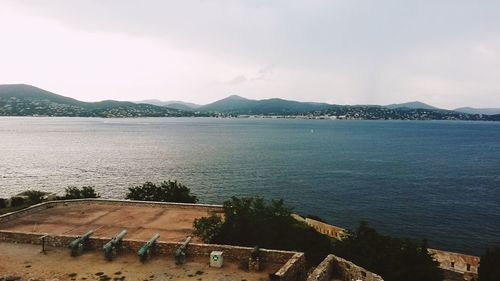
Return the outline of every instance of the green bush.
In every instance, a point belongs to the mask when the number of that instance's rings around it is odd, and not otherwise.
[[[65,188],[65,195],[60,199],[74,199],[95,198],[99,198],[100,196],[95,190],[92,186],[84,186],[81,188],[76,187],[72,186],[68,186],[70,187]]]
[[[481,256],[479,269],[478,270],[478,281],[495,281],[499,280],[500,276],[500,247],[497,246],[490,249],[487,249],[485,253]]]
[[[369,227],[367,223],[361,223],[356,231],[348,233],[344,239],[335,243],[334,250],[335,254],[351,261],[358,265],[363,267],[382,276],[385,281],[397,281],[401,280],[412,281],[418,281],[422,280],[433,281],[443,281],[443,275],[439,267],[439,263],[433,260],[432,256],[427,252],[427,243],[425,240],[418,242],[411,241],[407,239],[401,239],[379,234],[375,229]]]
[[[42,202],[43,198],[44,197],[46,193],[41,191],[33,190],[29,190],[22,193],[27,196],[30,204],[37,204],[41,202]]]
[[[7,204],[6,199],[2,198],[0,198],[0,209],[6,208],[7,206]]]
[[[239,198],[233,197],[231,200],[224,202],[224,220],[214,216],[197,219],[194,223],[195,233],[207,243],[214,243],[236,245],[252,247],[257,245],[261,247],[266,248],[289,250],[296,250],[305,252],[308,262],[315,264],[319,263],[327,255],[331,252],[332,246],[332,239],[324,235],[319,233],[312,228],[294,219],[291,215],[291,209],[285,207],[283,201],[281,200],[267,202],[261,198]]]
[[[129,188],[129,191],[125,198],[127,199],[145,201],[171,202],[188,203],[195,203],[198,201],[196,196],[191,195],[189,188],[182,184],[176,181],[172,181],[164,181],[157,185],[151,182],[147,182],[140,186],[133,187]]]
[[[12,197],[11,200],[11,207],[17,207],[22,205],[26,203],[24,198],[22,197]]]
[[[222,224],[222,218],[219,216],[214,214],[208,217],[204,217],[195,219],[193,224],[195,229],[194,234],[199,237],[204,241],[209,242],[213,240],[220,235]]]

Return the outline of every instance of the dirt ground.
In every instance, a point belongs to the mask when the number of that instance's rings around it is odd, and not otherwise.
[[[125,228],[128,232],[126,239],[147,240],[156,233],[160,233],[160,241],[172,241],[177,242],[182,241],[191,233],[194,219],[210,214],[201,208],[190,209],[170,207],[131,206],[120,206],[111,204],[107,205],[102,203],[90,205],[70,204],[66,206],[61,205],[24,216],[0,226],[0,229],[5,230],[54,234],[80,235],[90,230],[94,230],[93,236],[102,237],[112,237]],[[200,242],[195,236],[192,242]]]
[[[40,245],[19,244],[0,242],[0,277],[5,276],[19,276],[24,280],[65,280],[145,280],[149,281],[158,280],[185,280],[196,281],[209,280],[217,281],[268,280],[268,272],[275,272],[279,266],[268,268],[262,272],[249,272],[238,269],[238,264],[225,262],[223,268],[209,268],[208,258],[188,259],[185,265],[176,266],[173,257],[156,256],[144,263],[140,263],[137,256],[132,253],[124,253],[111,262],[106,261],[100,251],[89,251],[78,257],[71,257],[68,249],[60,248],[49,248],[46,254],[39,253],[41,249]]]

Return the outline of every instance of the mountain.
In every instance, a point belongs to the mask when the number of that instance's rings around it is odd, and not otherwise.
[[[454,109],[454,111],[472,114],[477,114],[492,115],[496,115],[500,114],[500,108],[477,108],[467,107],[464,107],[460,108]]]
[[[139,104],[128,102],[108,100],[97,102],[85,102],[59,95],[30,85],[22,84],[10,84],[8,85],[0,85],[0,116],[69,116],[92,117],[134,117],[149,116],[153,117],[168,116],[190,116],[193,114],[181,110],[147,104]]]
[[[409,102],[397,104],[392,104],[384,106],[385,107],[391,109],[401,108],[414,109],[422,109],[435,110],[439,110],[439,108],[433,106],[417,101],[412,101],[414,102]]]
[[[333,106],[325,103],[300,102],[281,99],[276,98],[260,100],[253,100],[244,98],[236,95],[233,95],[226,98],[201,107],[197,110],[208,112],[218,112],[230,114],[258,114],[277,115],[298,114],[311,111],[324,109]]]
[[[202,105],[187,102],[179,101],[163,101],[156,99],[147,99],[149,100],[145,100],[134,102],[137,103],[143,103],[155,105],[160,106],[165,106],[167,107],[181,110],[192,111],[202,106]]]

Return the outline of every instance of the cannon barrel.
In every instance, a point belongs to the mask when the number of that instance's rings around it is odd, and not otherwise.
[[[127,230],[122,230],[118,235],[114,237],[107,243],[103,246],[103,250],[106,250],[104,251],[110,250],[123,240],[124,236],[127,234]]]
[[[93,230],[91,230],[79,237],[70,242],[69,247],[71,250],[71,255],[74,256],[78,255],[79,254],[83,251],[83,248],[88,241],[90,237],[93,233]]]
[[[185,262],[186,252],[187,247],[190,242],[192,238],[191,236],[188,236],[184,242],[176,249],[175,254],[176,264],[182,264]]]
[[[105,254],[106,258],[108,258],[108,260],[111,260],[113,255],[113,250],[117,250],[116,249],[121,243],[123,239],[127,233],[127,230],[122,230],[119,234],[114,237],[107,243],[103,246],[103,250]]]
[[[148,256],[150,252],[151,248],[153,248],[155,245],[157,240],[159,239],[160,235],[161,234],[157,233],[147,242],[137,251],[139,252],[137,252],[142,261],[144,261]]]

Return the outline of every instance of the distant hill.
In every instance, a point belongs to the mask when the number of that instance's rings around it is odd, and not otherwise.
[[[392,109],[400,108],[415,109],[422,109],[435,110],[439,110],[439,108],[433,106],[417,101],[412,101],[414,102],[409,102],[397,104],[392,104],[384,106],[384,107]]]
[[[233,95],[207,105],[202,106],[181,102],[163,102],[156,100],[149,100],[142,103],[108,100],[97,102],[85,102],[53,93],[33,86],[22,84],[13,84],[11,85],[0,85],[0,116],[57,116],[80,117],[133,117],[220,116],[256,115],[277,116],[291,116],[291,118],[348,119],[373,120],[466,120],[489,121],[500,121],[500,114],[494,115],[481,115],[440,109],[420,102],[412,102],[385,106],[373,105],[334,105],[325,103],[301,102],[275,98],[260,100],[247,99],[241,96]]]
[[[97,102],[85,102],[59,95],[30,85],[22,84],[10,84],[8,85],[0,85],[0,116],[68,116],[91,117],[138,117],[145,116],[149,117],[172,116],[190,116],[193,114],[181,110],[147,104],[139,104],[128,102],[108,100]]]
[[[179,101],[163,101],[156,99],[147,99],[149,100],[145,100],[134,102],[137,103],[143,103],[155,105],[159,106],[163,106],[176,109],[183,110],[187,110],[191,111],[196,109],[202,106],[197,104],[187,102]]]
[[[275,115],[298,114],[311,111],[324,109],[333,106],[325,103],[317,103],[293,101],[275,98],[260,100],[253,100],[244,98],[236,95],[233,95],[226,98],[201,107],[197,110],[209,112],[219,112],[231,114],[260,114]]]
[[[471,114],[476,114],[493,115],[500,114],[500,108],[477,108],[467,107],[464,107],[460,108],[454,109],[454,111],[466,113]]]

